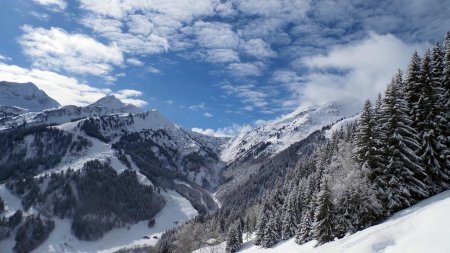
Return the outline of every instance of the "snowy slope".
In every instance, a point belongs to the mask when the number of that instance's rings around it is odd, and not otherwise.
[[[450,252],[450,243],[449,239],[450,231],[450,190],[442,193],[421,202],[409,208],[399,212],[383,223],[366,229],[336,241],[328,243],[318,247],[314,247],[316,242],[312,241],[303,245],[296,244],[294,238],[279,243],[272,248],[266,249],[253,245],[252,242],[245,243],[239,252],[246,253],[285,253],[289,252],[304,253],[422,253],[426,252],[435,253],[446,253]],[[204,248],[195,252],[208,253],[220,253],[224,252],[224,244],[214,247],[214,251],[209,248]]]
[[[51,252],[56,253],[69,252],[74,253],[83,252],[87,252],[91,253],[96,252],[109,253],[125,247],[153,245],[158,241],[152,237],[157,235],[158,239],[164,231],[175,227],[196,216],[197,212],[192,206],[189,201],[173,191],[162,192],[167,202],[164,208],[155,217],[155,224],[152,228],[148,228],[147,221],[143,221],[129,227],[114,229],[106,234],[100,239],[96,241],[81,241],[74,237],[71,231],[71,222],[66,219],[54,219],[56,225],[54,230],[46,241],[33,251],[35,253],[44,253]],[[0,196],[5,200],[6,204],[9,208],[7,215],[22,207],[19,199],[10,193],[3,184],[0,187]],[[10,237],[6,240],[0,241],[0,252],[5,253],[13,253],[12,248],[14,245],[14,239]],[[144,239],[143,236],[147,236],[152,239]]]
[[[39,89],[32,83],[19,83],[0,81],[0,105],[14,106],[26,109],[35,112],[45,110],[45,109],[56,108],[60,106],[58,102],[50,97],[43,91]]]
[[[287,148],[292,144],[301,140],[322,127],[335,122],[339,119],[349,115],[341,106],[334,104],[328,104],[322,106],[306,108],[300,108],[289,114],[280,118],[269,122],[261,126],[246,132],[242,133],[230,140],[223,150],[221,156],[223,160],[228,162],[251,155],[273,155]]]

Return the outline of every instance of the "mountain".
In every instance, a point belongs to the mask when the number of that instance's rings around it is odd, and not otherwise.
[[[139,108],[131,104],[126,104],[124,103],[113,95],[109,95],[111,96],[106,96],[91,104],[86,107],[91,108],[99,107],[102,108],[107,108],[115,112],[120,113],[120,112],[127,113],[138,113],[143,111],[139,109]]]
[[[326,104],[321,106],[313,107],[300,108],[289,114],[278,119],[271,121],[251,130],[240,134],[232,139],[222,151],[221,156],[223,160],[228,162],[246,158],[254,159],[260,156],[272,156],[287,148],[294,143],[299,141],[305,138],[315,131],[325,126],[333,123],[342,118],[349,116],[349,113],[340,104]]]
[[[221,157],[223,161],[227,162],[227,166],[221,171],[222,182],[216,190],[216,197],[222,202],[237,204],[242,201],[246,202],[261,196],[263,191],[271,189],[276,179],[295,167],[298,160],[311,154],[315,147],[321,144],[329,134],[329,131],[325,131],[324,127],[333,125],[333,127],[342,125],[346,117],[351,113],[339,104],[326,104],[321,106],[300,108],[287,115],[266,123],[249,131],[239,134],[226,143],[221,152]],[[240,193],[246,192],[245,197]]]
[[[0,113],[0,122],[4,122],[0,125],[0,129],[5,129],[19,126],[25,122],[30,125],[53,124],[61,124],[72,121],[88,117],[106,115],[114,114],[137,113],[143,112],[138,108],[131,104],[126,104],[122,102],[114,96],[105,96],[92,104],[82,107],[80,106],[68,105],[55,109],[49,109],[39,112],[21,113],[20,115],[14,114],[8,114],[4,113],[3,118]]]
[[[133,106],[125,104],[113,96],[108,96],[86,107],[69,106],[37,112],[27,112],[19,108],[3,106],[5,115],[0,117],[0,200],[5,200],[6,212],[0,212],[0,218],[6,218],[5,223],[0,220],[0,247],[10,253],[14,245],[28,252],[37,247],[34,252],[83,250],[89,252],[125,247],[129,245],[143,245],[156,244],[156,239],[165,231],[181,224],[200,213],[205,215],[218,209],[218,205],[209,191],[220,183],[220,171],[226,164],[220,160],[220,148],[227,139],[205,136],[183,128],[169,121],[156,110],[140,112]],[[35,235],[24,231],[28,229],[40,229],[48,240],[28,237]],[[17,230],[21,239],[13,241]],[[117,233],[128,235],[117,240]],[[143,234],[152,239],[142,239]]]
[[[36,112],[42,111],[46,109],[57,108],[60,106],[58,102],[50,97],[43,91],[39,89],[36,85],[30,82],[28,83],[20,83],[0,81],[0,105],[7,106],[13,106],[29,110],[29,111]]]

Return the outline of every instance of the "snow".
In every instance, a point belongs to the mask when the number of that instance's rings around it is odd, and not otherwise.
[[[88,105],[88,107],[101,107],[106,108],[120,112],[123,112],[138,113],[142,111],[137,107],[131,104],[126,104],[124,103],[113,95],[109,96],[106,96],[100,99],[92,104]]]
[[[237,158],[245,156],[248,152],[262,144],[269,143],[263,152],[264,154],[273,155],[282,151],[294,143],[299,141],[305,138],[313,132],[325,126],[335,122],[342,117],[348,116],[348,112],[338,105],[332,104],[326,104],[326,105],[315,107],[300,108],[293,112],[249,131],[240,134],[231,139],[223,148],[221,155],[223,161],[229,162]]]
[[[294,238],[279,243],[272,248],[266,249],[254,245],[251,241],[244,244],[239,253],[284,253],[288,252],[305,253],[412,253],[421,253],[425,252],[440,253],[446,253],[450,252],[450,241],[449,241],[450,229],[450,190],[449,190],[421,202],[409,208],[399,212],[381,224],[371,227],[341,239],[323,245],[315,248],[316,241],[312,241],[302,245],[296,244]],[[196,253],[223,253],[225,246],[223,242],[221,247],[214,247],[214,252],[211,247],[206,247],[196,251]]]
[[[0,105],[20,107],[26,109],[30,111],[40,111],[51,108],[55,108],[59,107],[58,102],[47,95],[44,91],[40,90],[37,86],[32,83],[20,83],[0,81]]]
[[[6,211],[0,214],[0,217],[8,217],[14,214],[17,210],[21,209],[23,210],[22,204],[21,203],[21,199],[17,196],[13,194],[7,189],[5,184],[1,184],[0,187],[0,194],[1,200],[2,198],[5,203],[5,207]]]
[[[66,219],[54,219],[55,223],[55,229],[47,240],[32,252],[37,253],[52,252],[56,253],[69,252],[73,253],[84,252],[88,252],[109,253],[125,247],[142,246],[155,245],[158,239],[154,239],[153,236],[160,238],[163,232],[167,230],[175,227],[194,217],[198,214],[189,201],[174,191],[161,192],[166,200],[166,205],[155,217],[155,224],[152,228],[148,228],[147,221],[142,221],[131,226],[112,230],[104,235],[100,240],[90,242],[79,240],[72,235],[70,227],[70,220]],[[0,247],[2,253],[7,253],[12,252],[13,240],[11,237],[6,240],[0,241]],[[0,191],[3,199],[4,191],[1,184]],[[147,236],[152,239],[144,239],[143,236]],[[16,205],[18,202],[12,202]]]
[[[335,124],[329,129],[325,131],[325,137],[329,139],[331,138],[333,133],[336,131],[340,130],[342,127],[346,127],[347,125],[356,121],[359,119],[359,115],[357,115],[343,119],[339,121]]]

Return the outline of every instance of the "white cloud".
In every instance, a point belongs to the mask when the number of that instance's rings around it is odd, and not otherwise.
[[[208,113],[210,112],[206,112],[202,114],[204,115],[204,116],[209,118],[214,116],[212,115],[214,114]]]
[[[196,38],[197,43],[201,46],[207,48],[226,48],[230,49],[237,48],[239,44],[239,38],[237,34],[233,31],[233,27],[229,24],[220,22],[210,22],[198,21],[192,26],[192,30],[188,30],[188,32],[193,34]]]
[[[32,58],[33,65],[40,68],[53,69],[57,70],[62,69],[71,72],[85,74],[90,74],[102,76],[110,73],[113,65],[120,65],[123,61],[123,56],[121,51],[116,45],[105,45],[83,34],[71,34],[62,29],[53,27],[49,29],[39,28],[35,28],[28,26],[24,26],[22,30],[26,33],[21,36],[19,41],[23,48],[25,54]]]
[[[246,111],[253,111],[255,107],[260,109],[265,107],[269,104],[266,100],[268,95],[263,92],[259,90],[253,84],[241,85],[237,85],[225,84],[221,86],[227,95],[231,95],[239,98],[243,104],[246,105],[242,108]]]
[[[12,59],[9,57],[5,56],[1,54],[0,55],[0,61],[5,62],[5,61],[9,61]]]
[[[63,0],[32,0],[36,3],[53,9],[56,10],[56,9],[63,10],[67,7],[67,3]]]
[[[81,20],[81,23],[99,33],[103,37],[110,41],[114,41],[121,50],[132,55],[155,54],[165,52],[169,49],[169,41],[165,36],[156,32],[146,33],[142,31],[137,31],[142,29],[144,30],[147,28],[140,28],[140,24],[133,25],[133,28],[129,31],[133,31],[137,33],[124,32],[124,24],[119,20],[95,16],[88,16]]]
[[[156,74],[161,74],[162,71],[161,70],[156,68],[152,66],[148,66],[146,69],[149,73]]]
[[[119,1],[101,0],[80,0],[81,7],[101,15],[112,17],[120,19],[130,13],[133,13],[137,11],[144,12],[148,12],[161,13],[180,21],[188,21],[197,16],[207,15],[213,12],[215,5],[214,1],[206,0],[174,0],[170,1],[162,0],[147,1],[139,0],[123,0]]]
[[[192,128],[192,131],[195,132],[205,135],[209,136],[218,137],[232,137],[244,132],[252,130],[254,128],[250,125],[246,124],[241,125],[237,124],[234,124],[228,127],[220,128],[216,130],[209,128],[205,129],[199,128]]]
[[[207,108],[206,109],[206,104],[204,103],[200,103],[198,104],[189,106],[188,108],[191,110],[197,111],[200,110],[206,110]]]
[[[378,93],[383,91],[389,81],[399,68],[406,68],[409,61],[410,57],[415,50],[424,51],[428,44],[409,44],[405,43],[391,34],[381,35],[374,33],[370,33],[368,38],[360,41],[341,46],[334,47],[327,55],[318,55],[301,59],[302,63],[311,70],[302,80],[303,85],[294,84],[291,88],[300,94],[303,103],[309,104],[314,103],[339,102],[349,105],[358,111],[363,101],[368,98],[374,99]]]
[[[122,90],[114,93],[109,89],[104,89],[96,88],[86,83],[80,82],[73,78],[49,71],[32,68],[32,69],[23,68],[16,65],[10,65],[0,62],[0,80],[15,82],[32,82],[45,92],[51,97],[58,101],[62,105],[77,105],[82,106],[90,104],[107,95],[115,94],[116,95],[125,102],[134,104],[138,106],[143,106],[147,102],[134,98],[143,94],[139,91],[131,90]]]
[[[215,63],[222,63],[239,62],[239,55],[236,51],[229,49],[212,49],[207,51],[205,58],[204,56],[205,61]]]
[[[263,67],[264,69],[264,64],[260,62],[246,62],[244,63],[232,63],[227,66],[228,71],[233,75],[239,77],[255,76],[259,76],[262,75]]]
[[[251,39],[247,41],[241,41],[241,45],[240,46],[244,53],[248,55],[259,59],[264,58],[276,57],[277,53],[271,49],[270,45],[261,39]]]
[[[138,59],[136,58],[129,58],[125,61],[128,63],[135,66],[140,66],[144,65],[144,63]]]

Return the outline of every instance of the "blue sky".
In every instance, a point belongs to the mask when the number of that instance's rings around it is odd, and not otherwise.
[[[17,0],[0,2],[0,79],[19,82],[32,81],[62,104],[86,105],[107,94],[114,94],[123,100],[147,109],[156,108],[173,121],[183,126],[212,134],[230,134],[290,112],[300,106],[333,102],[339,102],[357,109],[365,98],[373,98],[386,84],[398,68],[405,68],[413,50],[421,52],[437,40],[441,40],[450,27],[450,6],[446,0],[400,0],[394,1],[318,0],[154,0]]]

